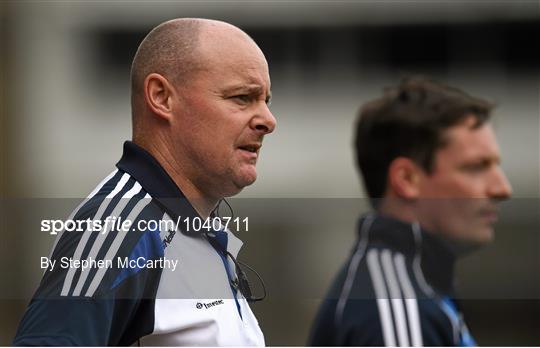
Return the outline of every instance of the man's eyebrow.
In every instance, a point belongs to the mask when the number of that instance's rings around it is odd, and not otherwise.
[[[254,93],[263,94],[264,90],[263,86],[256,84],[237,84],[239,85],[235,85],[224,88],[226,92],[233,92],[244,91],[248,93]],[[268,91],[268,95],[270,96],[272,92]]]
[[[471,165],[475,165],[482,164],[486,165],[491,164],[493,163],[497,165],[501,165],[501,161],[502,161],[500,156],[481,156],[477,158],[467,159],[465,159],[461,166],[465,167]]]

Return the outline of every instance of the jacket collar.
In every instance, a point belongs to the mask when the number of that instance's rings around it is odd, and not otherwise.
[[[148,152],[141,147],[130,141],[124,142],[123,154],[116,166],[121,170],[128,173],[138,181],[144,189],[166,213],[170,216],[173,221],[179,221],[179,228],[183,234],[192,237],[201,237],[201,232],[188,228],[187,224],[200,216],[177,185],[154,157]],[[227,250],[236,257],[243,243],[234,234],[227,231],[228,237],[228,241]]]
[[[138,181],[141,185],[156,201],[167,214],[175,221],[180,217],[180,228],[183,233],[190,235],[197,235],[200,233],[185,233],[191,229],[187,228],[182,228],[182,222],[186,217],[190,221],[195,218],[200,216],[177,185],[154,157],[148,152],[141,147],[130,141],[124,142],[123,154],[116,166],[120,169],[128,173]]]
[[[415,236],[415,232],[412,224],[384,215],[375,213],[361,219],[359,225],[359,234],[361,238],[368,238],[368,242],[370,246],[376,246],[389,249],[400,252],[410,258],[421,257],[421,269],[426,280],[438,293],[451,295],[454,291],[454,274],[455,256],[447,245],[438,237],[433,233],[420,228],[417,236]],[[363,227],[369,219],[373,219],[368,228]],[[367,237],[362,235],[367,233]]]

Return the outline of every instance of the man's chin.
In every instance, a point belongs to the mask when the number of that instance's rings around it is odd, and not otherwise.
[[[243,188],[252,184],[256,181],[257,175],[255,171],[251,172],[245,172],[240,174],[242,175],[238,175],[232,180],[232,184],[226,191],[225,196],[230,197],[235,195],[241,192]]]
[[[245,187],[252,185],[256,180],[257,177],[256,174],[254,176],[244,177],[240,178],[242,179],[236,181],[236,185],[240,190],[244,188]]]
[[[242,169],[236,176],[235,180],[234,180],[236,185],[241,189],[252,184],[256,181],[257,177],[257,172],[254,165],[250,165],[246,167],[248,168],[242,168]]]
[[[475,231],[468,235],[462,238],[457,238],[453,240],[452,244],[455,251],[459,254],[467,254],[493,242],[494,238],[494,231],[492,227],[485,227],[481,230]]]
[[[484,230],[480,236],[479,234],[479,237],[477,241],[477,244],[482,245],[484,245],[492,243],[494,240],[495,236],[493,227],[488,227],[485,232]]]

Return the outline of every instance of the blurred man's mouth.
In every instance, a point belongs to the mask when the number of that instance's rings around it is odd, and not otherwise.
[[[499,209],[496,207],[491,207],[487,208],[484,208],[480,210],[480,216],[488,222],[488,223],[493,224],[498,221]]]

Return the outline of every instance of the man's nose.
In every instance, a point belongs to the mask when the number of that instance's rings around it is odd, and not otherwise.
[[[264,134],[268,134],[273,132],[275,128],[277,122],[271,111],[265,102],[257,111],[256,115],[252,118],[251,123],[251,127],[264,135]]]
[[[497,168],[493,178],[488,188],[489,191],[488,194],[490,198],[502,200],[508,199],[512,193],[512,189],[511,185],[506,176],[501,168]]]

